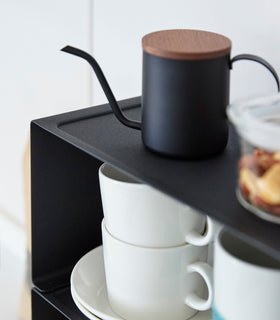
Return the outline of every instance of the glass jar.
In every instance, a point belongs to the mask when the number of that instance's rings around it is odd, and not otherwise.
[[[227,109],[227,114],[230,120],[234,125],[239,135],[240,140],[241,154],[238,164],[238,178],[237,197],[241,204],[247,209],[266,220],[280,224],[280,94],[245,100],[229,105]]]

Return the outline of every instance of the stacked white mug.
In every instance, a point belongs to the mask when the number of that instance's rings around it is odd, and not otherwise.
[[[186,205],[179,202],[149,186],[136,181],[107,164],[103,164],[99,170],[99,177],[104,217],[102,224],[102,233],[106,282],[109,302],[112,310],[126,320],[140,320],[144,319],[155,320],[185,320],[190,318],[199,310],[208,310],[211,306],[212,298],[211,267],[207,264],[208,244],[212,242],[216,234],[217,225],[210,219],[196,212]]]

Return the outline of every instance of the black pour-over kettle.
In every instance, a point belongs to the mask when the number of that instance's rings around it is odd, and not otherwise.
[[[130,120],[122,112],[99,65],[91,55],[79,49],[69,46],[63,47],[62,51],[78,56],[89,62],[93,69],[102,87],[112,109],[118,120],[125,125],[135,129],[142,130],[142,141],[147,148],[163,155],[179,158],[188,158],[195,159],[212,156],[223,151],[226,146],[228,138],[228,123],[225,112],[226,107],[229,102],[230,72],[233,62],[243,59],[252,60],[262,64],[271,72],[275,79],[279,91],[279,78],[273,67],[265,60],[255,55],[243,54],[230,58],[231,42],[228,38],[222,35],[210,32],[198,30],[183,30],[167,30],[150,33],[143,37],[142,41],[143,53],[142,94],[142,123]]]

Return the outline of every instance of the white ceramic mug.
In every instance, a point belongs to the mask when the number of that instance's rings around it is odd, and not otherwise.
[[[168,247],[180,245],[188,243],[200,246],[206,245],[212,241],[216,234],[218,226],[214,221],[208,218],[206,224],[206,217],[182,203],[172,198],[145,184],[139,183],[108,164],[103,164],[99,170],[99,178],[103,209],[106,227],[112,235],[123,241],[136,245],[151,247]],[[205,225],[207,225],[206,232],[204,232]]]
[[[228,233],[223,230],[218,236],[215,244],[214,263],[214,289],[213,320],[280,320],[280,261],[272,258],[266,254]]]
[[[129,320],[141,320],[145,319],[154,320],[185,320],[190,318],[199,310],[206,310],[210,308],[212,299],[211,271],[211,267],[205,262],[207,258],[207,246],[203,247],[194,246],[187,244],[180,246],[164,248],[154,248],[142,247],[129,244],[118,239],[111,235],[108,231],[103,220],[102,225],[102,229],[104,260],[106,282],[109,302],[113,310],[123,318]],[[208,287],[208,299],[204,300],[206,292]]]

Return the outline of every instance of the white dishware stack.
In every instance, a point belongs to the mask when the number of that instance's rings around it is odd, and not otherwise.
[[[105,276],[109,303],[113,311],[124,319],[129,320],[185,320],[191,318],[199,311],[211,309],[213,292],[212,281],[212,265],[207,263],[208,257],[208,245],[212,243],[220,227],[212,220],[197,212],[186,205],[170,197],[147,185],[138,182],[108,164],[103,164],[99,170],[100,187],[104,216],[102,223],[102,230]]]

